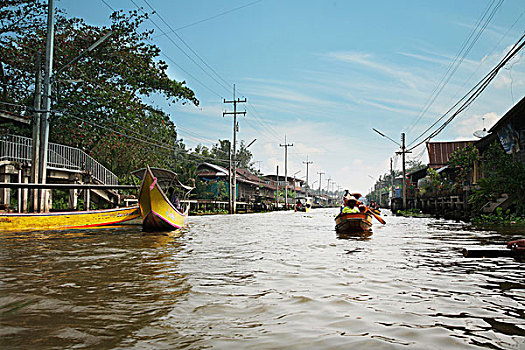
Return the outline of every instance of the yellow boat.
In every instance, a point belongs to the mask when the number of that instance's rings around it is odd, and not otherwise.
[[[185,226],[189,211],[189,203],[184,210],[178,206],[178,199],[176,203],[171,202],[164,190],[173,189],[186,197],[193,188],[181,184],[176,173],[165,169],[155,168],[148,167],[138,170],[132,174],[142,179],[142,183],[139,194],[139,204],[143,222],[143,230],[148,232],[159,231],[172,231],[180,229]]]
[[[105,226],[120,223],[138,218],[140,215],[139,206],[88,211],[53,212],[47,213],[0,213],[0,231],[14,231],[37,230],[71,229],[86,228],[100,226]]]

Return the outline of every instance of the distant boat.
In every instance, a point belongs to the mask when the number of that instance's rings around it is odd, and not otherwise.
[[[139,204],[143,222],[143,230],[147,232],[165,231],[166,232],[177,230],[185,226],[190,207],[188,203],[185,209],[178,206],[178,198],[184,197],[185,200],[192,188],[181,184],[176,173],[166,169],[156,168],[152,168],[148,167],[133,172],[133,175],[143,180],[139,193]],[[178,196],[175,203],[166,195],[170,189],[173,189]]]
[[[4,213],[0,214],[0,231],[16,231],[39,230],[57,230],[86,228],[111,225],[120,223],[138,218],[140,214],[139,206],[133,206],[131,207],[86,211],[51,212],[47,213]]]
[[[312,206],[310,197],[296,197],[295,201],[295,205],[294,210],[297,211],[306,212],[310,212]]]

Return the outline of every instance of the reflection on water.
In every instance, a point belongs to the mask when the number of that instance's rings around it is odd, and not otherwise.
[[[177,237],[143,235],[139,227],[54,232],[0,233],[0,347],[11,348],[228,348],[278,349],[283,348],[334,348],[378,349],[405,348],[453,349],[458,348],[525,349],[525,282],[524,265],[510,258],[492,259],[466,259],[460,254],[463,247],[504,245],[509,240],[525,237],[524,230],[501,231],[476,229],[465,224],[427,218],[406,218],[384,215],[387,225],[374,224],[372,236],[366,239],[337,236],[334,230],[336,209],[303,213],[285,212],[228,216],[190,217],[190,226]]]

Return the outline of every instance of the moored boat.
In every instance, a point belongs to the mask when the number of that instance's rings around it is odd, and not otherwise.
[[[165,231],[166,232],[177,230],[185,226],[190,207],[188,203],[185,208],[181,208],[178,203],[180,203],[176,192],[173,198],[168,198],[167,191],[169,190],[182,192],[182,196],[187,197],[193,187],[186,186],[180,183],[177,174],[169,170],[157,168],[152,168],[148,167],[136,171],[132,173],[143,181],[139,193],[139,204],[143,222],[143,230],[147,232]]]
[[[0,214],[0,231],[16,231],[39,230],[51,230],[74,229],[95,227],[112,225],[132,220],[140,216],[139,206],[133,206],[131,207],[86,211],[53,212],[45,213],[4,213]]]

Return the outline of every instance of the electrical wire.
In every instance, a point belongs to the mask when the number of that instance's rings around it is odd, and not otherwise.
[[[222,98],[222,94],[219,93],[215,91],[208,86],[186,70],[179,64],[176,61],[166,54],[161,50],[161,54],[169,61],[175,65],[177,67],[184,73],[189,77],[206,89],[212,93],[220,98]],[[106,6],[114,12],[117,11],[109,5],[105,0],[101,0]],[[145,40],[152,45],[156,44],[151,40]],[[151,19],[149,20],[153,22]]]
[[[264,0],[258,0],[232,9],[225,11],[213,16],[194,22],[175,29],[174,31],[178,31],[199,24],[219,17],[227,14],[250,6],[260,2]]]
[[[515,26],[523,16],[525,14],[525,10],[521,12],[521,13],[514,22],[501,37],[498,42],[493,48],[486,56],[489,57],[491,56],[503,40],[508,34]],[[465,81],[464,83],[461,87],[461,89],[464,89],[467,84],[471,79],[478,71],[481,66],[484,62],[482,59],[476,68]],[[457,92],[456,95],[454,96],[457,96]]]
[[[231,84],[227,81],[212,67],[181,37],[169,24],[160,14],[158,11],[153,8],[147,0],[143,0],[150,8],[162,21],[176,36],[202,63],[207,67],[221,80],[227,85],[225,86],[223,85],[218,82],[216,83],[218,83],[227,90],[229,90],[229,86],[231,86]]]
[[[502,4],[504,0],[499,0],[498,4],[493,8],[491,13],[484,23],[482,28],[478,30],[481,23],[496,0],[493,0],[486,9],[483,14],[478,20],[475,27],[467,38],[463,43],[459,51],[456,55],[445,73],[425,104],[425,106],[411,126],[407,129],[407,133],[413,129],[433,104],[450,80],[481,35],[496,12]],[[467,45],[477,30],[477,34],[473,39],[467,49]],[[461,57],[458,61],[458,59],[461,54]]]
[[[198,158],[206,160],[212,160],[218,162],[229,162],[229,159],[223,159],[203,156],[194,153],[190,153],[186,150],[174,147],[158,141],[145,135],[140,133],[135,132],[133,133],[138,134],[143,138],[136,137],[116,130],[111,128],[74,115],[68,113],[64,113],[59,111],[52,111],[53,113],[58,114],[65,115],[77,120],[81,121],[94,127],[109,131],[117,135],[159,148],[175,152],[176,153],[181,153]],[[114,124],[109,122],[107,123]]]
[[[409,149],[409,152],[423,143],[438,135],[455,117],[463,111],[483,92],[490,82],[494,79],[501,68],[525,46],[525,41],[522,42],[525,37],[525,35],[523,35],[496,66],[479,82],[453,106],[442,116],[421,134],[414,140],[416,140],[420,138],[434,127],[441,120],[464,100],[463,104],[437,129],[419,143]]]
[[[165,34],[169,41],[176,47],[191,61],[196,65],[209,77],[222,87],[229,91],[229,87],[226,87],[206,70],[192,57],[171,38],[171,36],[166,33],[157,23],[150,18],[147,19],[160,31]],[[133,0],[131,1],[140,11],[144,13],[141,7]],[[157,16],[170,28],[169,24],[156,12]],[[175,33],[179,38],[180,40],[184,42],[179,36]],[[152,7],[153,11],[156,11],[153,9]]]

